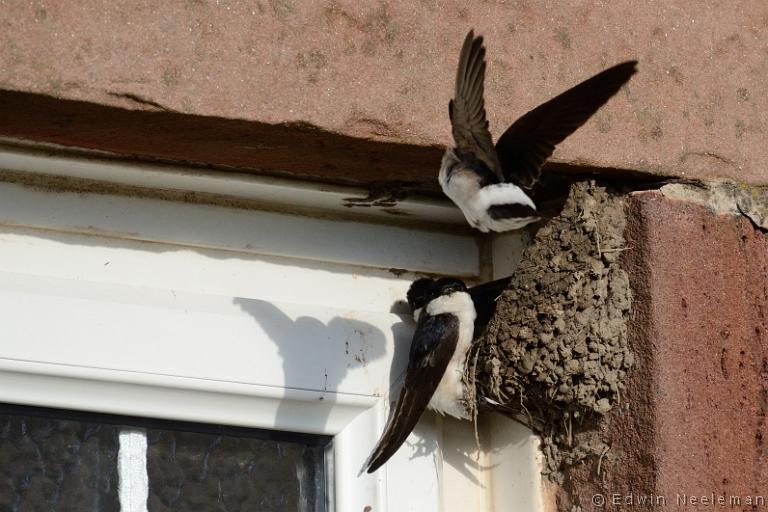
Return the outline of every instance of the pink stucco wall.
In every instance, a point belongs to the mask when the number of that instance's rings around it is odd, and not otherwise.
[[[631,58],[640,59],[640,73],[595,118],[559,148],[554,159],[565,163],[707,178],[724,177],[755,184],[768,183],[768,146],[764,142],[768,128],[768,95],[763,93],[768,70],[768,3],[758,0],[723,2],[613,1],[572,2],[522,0],[514,2],[419,1],[359,2],[351,0],[312,2],[293,0],[159,2],[114,2],[95,0],[76,2],[10,1],[0,1],[0,89],[23,91],[131,109],[158,109],[143,100],[180,113],[268,123],[303,121],[342,135],[423,146],[450,143],[447,107],[459,47],[467,30],[472,27],[486,36],[488,49],[487,101],[492,131],[498,135],[510,122],[530,108],[609,65]],[[15,135],[4,128],[0,115],[0,135]]]

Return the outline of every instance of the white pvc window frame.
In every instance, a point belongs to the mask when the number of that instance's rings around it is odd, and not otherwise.
[[[449,274],[472,280],[481,277],[481,247],[455,208],[430,200],[405,201],[396,207],[409,215],[397,216],[376,207],[350,213],[343,199],[366,195],[360,190],[310,186],[224,173],[191,171],[40,154],[8,147],[0,149],[0,167],[23,176],[52,176],[103,181],[112,184],[201,191],[247,199],[268,206],[269,211],[238,209],[220,205],[183,203],[143,197],[42,189],[0,180],[0,310],[6,315],[0,353],[0,402],[332,435],[335,512],[502,510],[500,503],[511,499],[525,511],[542,508],[533,446],[526,433],[510,427],[495,435],[523,457],[508,469],[523,481],[491,486],[487,462],[504,467],[501,446],[480,457],[471,424],[426,415],[408,442],[384,468],[372,476],[360,471],[386,420],[389,389],[404,367],[412,327],[405,310],[392,309],[416,274]],[[279,213],[292,210],[299,203],[304,216]]]

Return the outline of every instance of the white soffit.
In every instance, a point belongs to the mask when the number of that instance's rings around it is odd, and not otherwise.
[[[203,204],[179,203],[158,199],[71,192],[57,192],[53,194],[20,184],[0,183],[0,224],[22,228],[43,229],[72,234],[95,235],[99,237],[159,243],[185,247],[231,251],[246,254],[285,257],[369,267],[402,269],[419,272],[438,273],[468,277],[477,275],[479,251],[473,238],[440,231],[425,231],[383,224],[338,220],[223,207]]]
[[[134,162],[128,164],[116,160],[91,156],[77,156],[61,152],[61,147],[55,145],[28,143],[0,138],[0,174],[5,170],[47,176],[75,178],[148,189],[203,193],[254,201],[267,209],[302,210],[314,210],[347,217],[351,215],[376,218],[400,224],[415,222],[466,228],[466,223],[460,211],[450,202],[424,197],[407,198],[392,205],[376,205],[374,199],[368,200],[368,191],[361,188],[307,182],[236,172]]]

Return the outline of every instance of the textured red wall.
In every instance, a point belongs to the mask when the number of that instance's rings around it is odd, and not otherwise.
[[[649,339],[654,350],[656,415],[655,452],[658,462],[658,488],[665,493],[707,494],[719,491],[739,495],[765,495],[768,478],[768,315],[768,237],[755,229],[747,219],[712,214],[703,207],[681,202],[665,200],[654,194],[644,194],[636,199],[646,227],[652,320],[657,337]]]
[[[637,360],[629,379],[625,408],[612,412],[603,427],[617,459],[602,464],[609,471],[596,478],[596,463],[573,470],[569,486],[561,494],[561,504],[581,503],[588,511],[594,495],[604,497],[607,511],[639,507],[637,499],[662,496],[670,509],[724,508],[720,505],[691,504],[690,497],[724,498],[730,510],[753,510],[745,504],[747,499],[762,495],[768,501],[765,485],[768,480],[768,279],[768,235],[756,229],[746,218],[711,213],[707,208],[687,202],[668,199],[656,191],[633,195],[629,209],[628,242],[632,248],[626,259],[635,297],[629,336]],[[730,496],[739,496],[742,506],[731,507]],[[620,499],[624,508],[612,506],[614,499]],[[635,501],[627,507],[627,499]]]
[[[391,2],[340,0],[309,2],[294,0],[195,2],[117,2],[89,0],[81,2],[3,2],[0,6],[0,89],[23,91],[131,109],[160,110],[272,124],[301,121],[344,135],[425,146],[450,143],[447,109],[459,47],[467,30],[472,27],[486,36],[488,48],[487,100],[492,131],[497,135],[523,112],[609,65],[631,58],[640,59],[640,73],[607,107],[556,152],[555,159],[572,164],[701,177],[726,177],[755,184],[768,182],[768,149],[764,143],[768,106],[763,84],[768,72],[768,3],[758,0],[726,2],[611,1],[573,2],[526,0],[515,2],[447,1]],[[239,138],[227,131],[219,140],[204,130],[183,139],[178,152],[198,135],[196,144],[213,144],[217,152],[236,151],[256,169],[279,170],[283,156],[268,135]],[[115,125],[111,139],[69,137],[70,143],[123,151],[119,141],[121,127]],[[24,136],[25,130],[0,110],[0,135]],[[427,153],[435,164],[413,169],[417,182],[430,179],[439,158]],[[399,179],[408,172],[378,166],[379,179]],[[77,120],[71,117],[57,129],[77,133]],[[153,154],[158,145],[149,143],[133,152]],[[173,128],[160,146],[174,146]],[[344,171],[327,171],[338,178]]]

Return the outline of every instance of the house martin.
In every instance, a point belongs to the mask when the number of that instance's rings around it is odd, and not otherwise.
[[[427,408],[462,419],[470,419],[466,403],[466,390],[463,380],[467,355],[472,343],[476,313],[472,298],[463,282],[452,278],[442,278],[431,282],[418,280],[412,285],[408,295],[409,301],[417,295],[420,306],[417,325],[413,337],[403,386],[386,427],[377,445],[366,463],[368,473],[374,472],[390,458],[405,441]]]
[[[456,77],[454,98],[448,104],[455,147],[448,147],[443,157],[438,177],[442,190],[461,210],[471,226],[483,232],[502,232],[521,228],[540,219],[536,206],[525,190],[530,191],[539,178],[541,167],[552,154],[556,146],[582,125],[624,85],[636,71],[637,61],[628,61],[610,68],[577,85],[520,117],[503,133],[494,146],[488,127],[483,96],[486,64],[483,38],[470,31],[466,37],[460,54]]]

